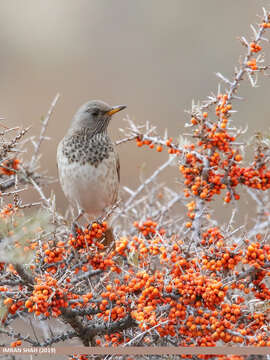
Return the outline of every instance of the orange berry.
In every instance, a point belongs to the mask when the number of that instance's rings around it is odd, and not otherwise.
[[[27,299],[29,300],[26,300],[25,305],[26,308],[28,308],[32,307],[33,304],[31,300]]]
[[[193,125],[197,125],[198,123],[197,119],[193,117],[191,118],[191,122]]]
[[[9,298],[7,298],[4,300],[4,304],[7,305],[11,305],[13,303],[13,299]]]
[[[240,154],[236,154],[238,155],[235,155],[234,159],[236,160],[234,161],[240,162],[242,160],[242,156]]]
[[[146,145],[150,145],[151,143],[151,141],[149,140],[144,140],[143,144],[144,143]]]

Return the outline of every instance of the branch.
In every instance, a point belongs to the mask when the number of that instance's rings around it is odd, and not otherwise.
[[[30,168],[32,169],[35,167],[40,149],[42,143],[45,138],[44,135],[46,131],[48,124],[56,105],[60,95],[61,94],[57,93],[51,104],[47,114],[43,121],[42,120],[42,125],[41,130],[38,141],[36,144],[34,142],[35,148],[35,150],[32,158],[30,164]]]

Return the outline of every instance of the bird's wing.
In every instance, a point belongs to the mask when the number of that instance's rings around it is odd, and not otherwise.
[[[116,165],[118,177],[118,181],[120,182],[120,161],[118,153],[116,153]]]
[[[57,147],[56,160],[56,166],[58,171],[59,169],[59,165],[58,165],[60,154],[61,149],[60,148],[62,144],[61,145],[62,141],[63,140],[61,140],[58,145]]]

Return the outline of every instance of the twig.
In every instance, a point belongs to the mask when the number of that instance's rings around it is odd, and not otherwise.
[[[40,149],[42,143],[44,139],[44,135],[46,131],[48,124],[58,100],[61,94],[57,93],[51,104],[47,114],[42,122],[41,132],[40,133],[38,141],[35,145],[35,150],[32,158],[30,163],[30,167],[31,169],[35,167],[38,156]]]

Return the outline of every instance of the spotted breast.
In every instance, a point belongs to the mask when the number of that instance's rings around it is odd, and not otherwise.
[[[65,195],[71,203],[82,209],[93,219],[103,214],[107,207],[113,205],[116,201],[118,196],[119,182],[119,158],[109,137],[106,133],[98,133],[93,135],[90,130],[85,127],[70,134],[68,133],[59,144],[57,151],[57,158],[60,182]]]

